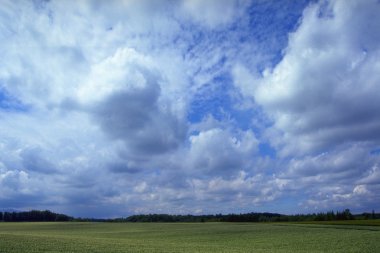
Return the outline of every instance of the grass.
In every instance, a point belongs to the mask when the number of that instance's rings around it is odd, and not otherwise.
[[[365,225],[350,224],[344,225],[336,225],[289,223],[158,223],[89,223],[70,222],[66,223],[0,223],[0,253],[46,252],[53,253],[64,252],[68,253],[90,252],[94,253],[123,252],[250,252],[279,252],[283,253],[290,252],[380,252],[380,227],[373,224]]]
[[[368,219],[370,220],[351,220],[333,221],[317,221],[303,222],[301,223],[308,224],[317,224],[322,225],[320,224],[329,225],[346,225],[365,226],[380,226],[380,219],[374,220]]]

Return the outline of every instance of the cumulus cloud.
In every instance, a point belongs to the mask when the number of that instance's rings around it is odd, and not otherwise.
[[[34,206],[46,208],[51,207],[80,214],[93,210],[94,203],[98,202],[104,212],[112,212],[105,207],[110,201],[120,208],[119,214],[132,211],[121,207],[128,201],[143,208],[145,201],[158,200],[152,192],[140,203],[137,194],[152,191],[161,191],[157,181],[167,186],[158,201],[170,200],[177,187],[184,187],[186,179],[173,172],[182,168],[192,172],[192,166],[183,166],[174,155],[179,153],[184,160],[198,148],[187,147],[188,129],[186,110],[194,92],[190,87],[192,75],[199,72],[200,80],[210,80],[218,71],[221,55],[216,46],[206,46],[206,41],[195,47],[191,32],[185,27],[193,25],[182,22],[181,27],[175,17],[178,6],[166,9],[167,1],[154,2],[130,1],[125,2],[113,1],[107,4],[85,1],[73,5],[58,1],[44,2],[25,2],[18,6],[7,0],[0,11],[1,25],[1,36],[4,40],[0,48],[2,69],[0,73],[2,131],[1,154],[3,186],[7,186],[7,199],[16,198],[16,192],[27,192],[29,200],[40,195]],[[225,152],[232,151],[236,157],[226,166],[223,159],[202,169],[223,174],[227,166],[232,172],[240,167],[239,156],[247,156],[249,150],[239,146],[244,136],[251,137],[253,133],[239,134],[239,140],[232,140],[232,134],[227,132],[215,137],[215,145],[225,143]],[[204,51],[218,52],[213,61],[199,71]],[[144,177],[153,187],[144,189],[142,182]],[[165,176],[177,177],[169,183]],[[196,81],[197,85],[203,85],[206,81]],[[213,144],[204,148],[214,149]],[[163,178],[154,175],[161,172]],[[23,208],[21,204],[12,207]]]
[[[277,64],[258,73],[243,65],[236,65],[232,71],[235,85],[243,95],[254,100],[257,106],[260,106],[269,117],[271,127],[266,129],[264,135],[277,150],[280,157],[287,158],[280,162],[282,169],[277,171],[276,177],[287,182],[285,189],[289,192],[305,191],[310,197],[308,204],[303,203],[306,208],[316,208],[320,210],[335,205],[340,208],[355,202],[357,208],[368,205],[376,199],[378,156],[371,151],[379,146],[379,109],[377,105],[379,98],[379,75],[377,69],[379,62],[379,48],[377,43],[380,33],[378,15],[380,4],[376,1],[347,2],[341,1],[321,1],[309,5],[304,11],[298,28],[289,35],[288,45],[283,51],[281,60]],[[368,201],[359,201],[365,195]]]
[[[251,159],[256,155],[258,142],[252,131],[238,133],[234,135],[225,130],[218,128],[214,128],[201,132],[197,135],[190,136],[190,149],[187,155],[188,165],[195,173],[226,174],[236,174],[237,171],[251,169],[253,164]]]
[[[161,86],[165,86],[165,80],[152,65],[150,61],[131,49],[121,49],[109,58],[96,65],[86,84],[82,86],[79,92],[79,101],[83,101],[83,106],[88,108],[93,114],[95,122],[99,123],[102,129],[111,137],[125,142],[128,150],[136,155],[141,155],[161,153],[174,148],[182,142],[186,133],[186,126],[182,115],[176,115],[175,112],[171,111],[172,105],[161,99]]]
[[[272,3],[265,1],[107,1],[81,1],[74,4],[54,1],[25,1],[18,4],[4,0],[0,9],[0,121],[0,172],[1,206],[23,209],[46,208],[81,216],[113,217],[138,212],[200,213],[253,211],[276,207],[281,199],[294,198],[285,208],[294,212],[293,202],[309,209],[332,200],[338,206],[357,200],[359,208],[365,208],[378,199],[379,180],[378,159],[379,135],[378,83],[379,35],[378,17],[379,5],[376,1],[351,2],[335,1],[309,4],[305,1]]]
[[[377,66],[379,65],[379,48],[376,42],[379,36],[378,13],[380,7],[376,1],[367,1],[346,3],[342,1],[333,1],[326,6],[321,3],[312,5],[305,10],[301,24],[298,30],[289,36],[289,43],[282,60],[274,69],[268,69],[263,73],[264,77],[252,95],[272,116],[276,128],[283,132],[285,152],[295,152],[304,153],[310,151],[321,150],[329,146],[352,141],[378,141],[379,111],[377,104],[379,91]]]

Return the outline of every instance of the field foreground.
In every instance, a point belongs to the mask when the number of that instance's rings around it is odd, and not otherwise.
[[[67,253],[72,252],[104,253],[113,252],[226,252],[344,252],[380,252],[380,226],[373,226],[366,224],[325,225],[321,224],[275,223],[139,223],[87,223],[70,222],[66,223],[0,223],[0,253],[48,252],[52,253],[63,252]]]

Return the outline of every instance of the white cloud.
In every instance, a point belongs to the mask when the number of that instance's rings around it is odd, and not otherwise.
[[[375,163],[371,168],[371,169],[367,171],[367,175],[359,180],[358,182],[363,184],[374,185],[380,185],[380,172],[379,163]]]
[[[330,187],[322,188],[318,193],[314,195],[309,199],[300,204],[304,208],[309,211],[318,210],[325,210],[332,209],[341,210],[348,207],[352,208],[355,212],[362,209],[367,206],[372,207],[378,200],[378,196],[373,193],[379,188],[369,190],[367,186],[363,185],[357,185],[352,187],[346,187],[338,188],[334,189]]]
[[[209,28],[218,28],[227,25],[231,23],[244,11],[244,7],[246,7],[247,3],[243,1],[219,0],[208,0],[204,1],[200,0],[184,0],[182,5],[184,12],[189,14],[192,19],[197,23],[205,26]]]
[[[335,205],[339,209],[355,202],[358,209],[375,201],[378,187],[377,171],[378,155],[371,155],[371,150],[379,146],[380,111],[378,105],[380,91],[378,83],[380,77],[377,69],[380,63],[380,48],[378,42],[380,34],[379,17],[380,6],[378,1],[322,1],[312,4],[305,9],[299,27],[289,35],[288,47],[283,51],[283,59],[274,67],[263,70],[261,77],[243,66],[236,66],[233,72],[235,85],[239,88],[242,94],[253,99],[272,120],[273,126],[265,131],[265,135],[277,150],[280,157],[291,159],[280,162],[282,169],[276,178],[289,181],[283,190],[291,192],[305,191],[310,198],[308,204],[302,203],[308,208],[315,207],[321,210]],[[364,193],[368,197],[365,202],[362,198]]]
[[[376,193],[380,186],[379,181],[377,165],[379,162],[379,156],[370,154],[366,145],[340,146],[338,149],[313,156],[307,156],[300,158],[294,158],[287,164],[282,165],[288,168],[275,177],[278,179],[287,181],[282,190],[285,192],[297,192],[304,191],[308,195],[308,200],[304,201],[300,201],[300,205],[309,211],[317,210],[336,209],[351,207],[357,210],[362,210],[369,206],[373,205],[378,197]]]
[[[348,147],[344,146],[337,150],[327,152],[314,156],[307,156],[300,158],[293,158],[289,163],[289,169],[287,174],[296,177],[309,177],[316,176],[325,177],[322,181],[326,183],[332,180],[335,184],[342,181],[356,179],[362,177],[366,170],[371,167],[372,164],[376,162],[376,158],[368,154],[368,147],[364,146],[350,146]]]
[[[232,74],[234,79],[234,83],[239,89],[241,93],[249,97],[255,92],[257,83],[258,83],[258,77],[253,75],[253,73],[244,66],[240,64],[238,64],[234,66],[232,70]]]
[[[225,175],[234,174],[238,171],[246,169],[251,169],[252,164],[252,160],[256,153],[258,142],[252,131],[250,131],[233,134],[219,128],[214,128],[201,132],[197,135],[190,136],[190,149],[187,155],[187,163],[193,172],[203,174],[208,173],[227,174]]]
[[[80,103],[89,104],[100,101],[106,97],[118,92],[122,92],[129,89],[140,89],[147,85],[144,77],[140,72],[138,68],[140,67],[148,68],[152,68],[152,61],[142,55],[137,53],[134,49],[128,48],[118,48],[114,54],[91,66],[91,71],[87,77],[85,82],[78,88],[78,92],[76,94]]]
[[[298,30],[289,36],[289,44],[283,59],[264,79],[253,95],[258,103],[262,105],[274,118],[276,128],[284,132],[285,152],[296,152],[303,153],[348,141],[362,141],[379,140],[376,131],[380,124],[378,120],[380,112],[377,105],[379,90],[378,81],[380,77],[377,68],[379,64],[380,47],[376,43],[380,31],[377,13],[380,7],[376,1],[353,2],[335,1],[329,5],[328,11],[332,16],[321,16],[321,8],[319,4],[312,5],[305,10],[302,22]]]

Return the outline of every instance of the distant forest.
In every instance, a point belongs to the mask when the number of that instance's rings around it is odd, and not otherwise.
[[[135,215],[120,219],[116,219],[113,221],[136,222],[285,222],[308,221],[328,221],[343,220],[366,219],[375,219],[380,218],[380,214],[376,214],[374,211],[371,213],[365,213],[358,215],[352,215],[349,209],[345,209],[344,211],[340,211],[334,212],[306,214],[286,215],[275,213],[267,213],[269,212],[260,213],[230,214],[222,215],[224,214],[210,215],[179,215],[157,214],[139,215]]]
[[[29,221],[69,221],[74,220],[74,218],[64,214],[58,214],[47,210],[43,211],[33,210],[32,211],[20,212],[0,212],[0,221],[10,222]]]
[[[229,214],[203,215],[181,215],[159,214],[149,214],[133,215],[125,218],[105,219],[83,218],[76,218],[63,214],[54,213],[48,210],[42,211],[35,210],[24,212],[0,212],[0,221],[7,222],[40,221],[81,221],[104,222],[286,222],[309,221],[326,221],[347,220],[380,219],[380,214],[375,212],[358,214],[352,215],[349,209],[344,209],[346,210],[336,212],[332,211],[324,213],[324,212],[309,214],[286,215],[282,214],[265,212],[261,213]]]

